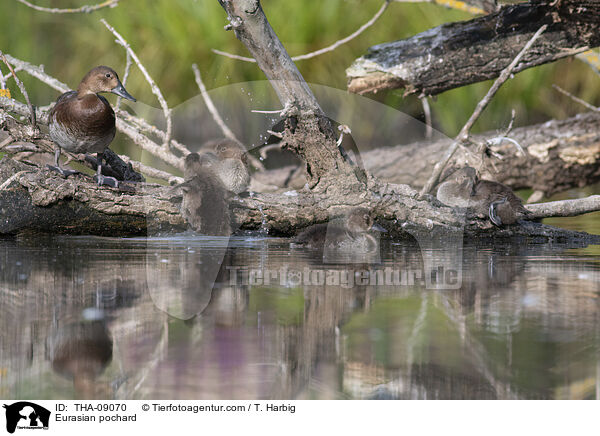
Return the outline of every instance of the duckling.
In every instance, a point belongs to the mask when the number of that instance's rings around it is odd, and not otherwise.
[[[55,104],[49,112],[49,130],[50,136],[57,146],[55,152],[55,166],[48,167],[66,177],[77,172],[60,168],[59,160],[61,149],[74,153],[96,153],[98,162],[96,178],[98,185],[106,184],[117,188],[118,184],[116,179],[102,175],[101,170],[104,152],[113,140],[116,132],[114,111],[107,100],[98,93],[105,92],[110,92],[135,102],[137,100],[127,92],[113,69],[105,66],[98,66],[89,71],[80,82],[77,91],[69,91],[59,96]]]
[[[488,216],[491,222],[499,227],[513,224],[530,213],[523,205],[521,199],[515,195],[510,188],[500,183],[482,179],[478,181],[475,169],[471,167],[465,167],[455,171],[440,184],[437,191],[437,199],[448,206],[466,208],[470,209],[478,215]]]
[[[371,230],[386,232],[384,228],[375,223],[371,214],[366,208],[360,207],[351,210],[349,214],[346,216],[341,225],[333,223],[325,223],[314,225],[297,235],[293,242],[296,245],[302,245],[319,249],[330,249],[351,250],[359,252],[370,252],[378,249],[378,242],[372,235],[368,233]]]
[[[214,166],[219,161],[213,153],[191,153],[185,157],[184,168],[184,182],[181,186],[183,191],[183,199],[181,209],[182,216],[194,230],[203,234],[212,235],[227,236],[231,234],[229,203],[229,192],[221,180],[214,172]]]
[[[217,158],[213,165],[213,170],[220,178],[227,189],[232,192],[238,195],[246,190],[250,182],[250,174],[248,168],[248,163],[246,150],[237,143],[229,139],[224,138],[206,143],[203,147],[204,153],[210,153]]]

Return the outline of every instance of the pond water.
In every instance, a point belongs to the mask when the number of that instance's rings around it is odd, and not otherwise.
[[[9,399],[388,399],[600,398],[600,260],[598,246],[579,247],[557,244],[529,244],[521,240],[483,245],[424,244],[382,241],[379,257],[340,262],[309,249],[290,248],[290,240],[255,236],[220,238],[181,235],[177,237],[128,239],[85,237],[21,238],[0,240],[0,398]]]

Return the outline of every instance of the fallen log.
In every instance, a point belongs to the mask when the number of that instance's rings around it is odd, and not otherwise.
[[[515,190],[522,189],[532,189],[548,196],[570,189],[579,188],[600,182],[600,112],[589,112],[563,120],[552,120],[542,124],[515,128],[509,135],[510,139],[520,144],[527,155],[522,155],[510,140],[495,141],[500,135],[495,131],[472,136],[472,140],[479,143],[491,143],[485,166],[482,172],[483,178],[499,181]],[[366,170],[375,177],[389,183],[410,185],[413,189],[421,189],[436,165],[453,141],[448,138],[435,141],[425,141],[407,144],[380,147],[360,153],[361,160]],[[254,175],[264,185],[274,185],[284,190],[298,189],[307,182],[299,177],[292,177],[297,167],[288,166],[283,168],[270,170]],[[481,165],[478,156],[459,147],[453,159],[455,163],[462,165],[466,163],[477,168]]]
[[[120,189],[100,187],[89,176],[77,175],[65,179],[51,171],[5,157],[0,162],[0,236],[33,233],[69,234],[89,234],[105,236],[126,236],[169,234],[187,230],[187,225],[180,214],[181,194],[178,188],[146,183],[125,182]],[[600,242],[600,236],[560,229],[536,223],[524,223],[500,229],[493,226],[489,221],[443,205],[433,198],[420,201],[418,192],[405,185],[386,184],[370,177],[367,191],[356,191],[356,185],[332,187],[325,193],[318,193],[308,190],[298,192],[294,195],[258,193],[246,198],[235,197],[230,204],[234,218],[242,230],[266,230],[270,235],[290,236],[315,223],[328,221],[332,216],[353,206],[361,205],[376,210],[379,222],[387,228],[391,238],[416,238],[420,241],[462,234],[469,238],[505,238],[522,237],[537,240],[570,240],[588,244]],[[546,202],[533,212],[535,217],[564,216],[565,207],[562,203],[556,208]],[[592,198],[576,211],[582,213],[600,209],[597,199]]]
[[[370,48],[367,54],[356,60],[346,71],[349,91],[360,94],[375,92],[387,89],[405,88],[409,94],[434,95],[447,90],[498,77],[499,73],[508,65],[523,46],[542,25],[547,24],[548,28],[538,41],[535,49],[528,52],[517,66],[515,72],[561,59],[600,45],[600,0],[569,0],[553,1],[545,0],[504,6],[500,11],[467,21],[441,25],[407,39],[377,45]]]

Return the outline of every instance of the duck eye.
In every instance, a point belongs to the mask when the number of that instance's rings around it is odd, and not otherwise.
[[[110,73],[106,73],[106,77],[109,78],[111,78],[111,74]]]

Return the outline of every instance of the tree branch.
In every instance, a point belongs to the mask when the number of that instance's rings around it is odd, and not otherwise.
[[[306,163],[310,186],[315,187],[322,181],[330,181],[337,177],[348,178],[347,183],[355,183],[362,178],[358,168],[353,168],[342,156],[336,144],[337,136],[315,97],[270,25],[263,11],[259,0],[218,0],[228,14],[228,18],[237,38],[246,46],[270,82],[284,108],[283,114],[286,118],[284,137],[281,144],[302,157]]]
[[[499,12],[462,22],[445,24],[404,40],[378,45],[370,48],[368,53],[354,62],[347,72],[349,90],[359,94],[397,88],[405,88],[408,93],[431,95],[438,94],[447,90],[485,80],[496,78],[517,54],[518,49],[544,24],[550,26],[541,39],[538,48],[528,53],[516,67],[515,72],[577,54],[600,44],[600,0],[564,0],[558,3],[546,0],[505,6]]]
[[[536,219],[555,217],[569,217],[582,215],[588,213],[600,211],[600,195],[595,195],[584,198],[532,204],[525,205],[526,207],[532,214],[527,218]]]
[[[290,57],[294,61],[307,60],[329,52],[332,52],[340,46],[349,42],[357,37],[374,24],[384,13],[392,0],[384,0],[384,2],[380,8],[373,17],[354,32],[348,36],[337,41],[327,47],[306,54]],[[234,59],[252,63],[256,63],[255,58],[241,56],[222,51],[216,49],[212,49],[213,53]]]
[[[90,13],[106,7],[113,8],[117,6],[120,0],[107,0],[101,3],[93,5],[85,5],[78,8],[70,8],[66,9],[52,8],[43,7],[33,4],[26,0],[16,0],[19,2],[29,7],[38,11],[58,14],[81,13]]]

